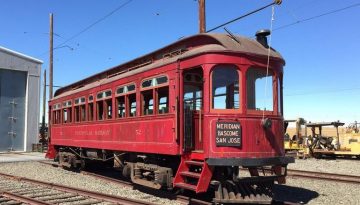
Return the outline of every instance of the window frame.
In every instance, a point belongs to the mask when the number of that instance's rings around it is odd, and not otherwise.
[[[211,67],[210,72],[210,86],[209,93],[210,99],[209,97],[210,105],[210,112],[215,113],[223,113],[227,114],[236,113],[242,113],[243,111],[243,100],[244,102],[243,95],[244,90],[243,87],[243,75],[242,68],[240,65],[236,64],[224,63],[219,63],[221,64],[216,64]],[[233,109],[223,109],[213,108],[213,74],[216,67],[220,66],[224,66],[224,65],[228,66],[232,66],[237,69],[236,70],[238,74],[239,94],[239,108]]]
[[[131,117],[136,117],[137,109],[138,105],[136,105],[135,116],[130,116],[131,106],[129,103],[129,96],[133,94],[135,94],[135,102],[137,102],[136,97],[137,87],[135,82],[131,82],[123,85],[117,86],[115,90],[116,90],[115,95],[115,109],[114,109],[116,114],[115,115],[115,119],[121,119]],[[124,97],[125,111],[125,116],[123,117],[119,117],[118,114],[118,98],[120,97]],[[127,90],[127,86],[132,86],[130,85],[134,85],[134,90],[130,91],[126,90],[125,92],[125,86]],[[122,87],[124,88],[124,92],[119,94],[117,91]]]
[[[252,69],[261,69],[266,71],[266,67],[252,65],[252,66],[247,67],[245,73],[245,100],[244,102],[247,115],[248,114],[260,114],[264,113],[266,115],[278,115],[278,109],[276,109],[278,101],[276,98],[279,94],[277,92],[278,87],[277,83],[279,75],[275,68],[270,66],[268,71],[268,76],[272,76],[272,89],[273,97],[272,95],[273,101],[273,108],[270,112],[270,110],[264,110],[248,109],[247,100],[248,100],[247,83],[247,72]]]
[[[170,80],[168,75],[166,74],[160,74],[150,77],[146,78],[141,80],[140,85],[139,94],[140,92],[140,101],[139,105],[140,111],[140,116],[148,116],[161,115],[165,115],[170,113],[170,91],[169,82]],[[168,112],[164,113],[159,113],[158,104],[158,97],[159,97],[158,93],[158,89],[163,87],[168,87]],[[153,112],[154,113],[145,115],[144,112],[144,105],[143,100],[144,102],[143,92],[150,91],[148,90],[152,90],[153,102]],[[166,82],[164,83],[153,85],[153,81],[156,80],[162,77],[166,77]],[[152,80],[152,84],[150,86],[144,87],[143,86],[143,82],[148,81],[148,80]]]
[[[114,116],[113,115],[113,103],[112,98],[113,100],[113,94],[112,89],[105,89],[105,90],[97,92],[95,101],[96,111],[95,110],[96,116],[95,121],[101,121],[112,120]],[[108,118],[108,115],[107,102],[110,98],[111,102],[111,108],[112,106],[111,114],[111,118]],[[102,108],[103,110],[102,115],[102,119],[99,119],[99,113],[98,104],[101,100],[102,102]],[[111,92],[110,96],[106,96],[106,93],[110,91]],[[102,93],[102,97],[100,98],[98,98],[98,96],[101,92]]]
[[[89,94],[87,98],[86,109],[87,109],[86,112],[86,120],[87,122],[91,122],[95,121],[94,112],[95,114],[94,109],[94,104],[97,104],[95,103],[94,102],[94,96],[95,95],[91,94],[90,95]],[[90,109],[90,104],[92,107],[92,109]],[[91,101],[90,98],[90,97],[92,97]],[[92,110],[91,112],[90,114],[90,110]],[[90,117],[91,115],[91,119],[90,121]]]
[[[66,100],[62,102],[61,107],[62,108],[61,111],[62,115],[61,113],[62,118],[61,116],[61,121],[62,123],[60,124],[70,124],[74,122],[73,115],[73,106],[72,99],[68,100]],[[64,117],[65,117],[63,113],[64,113],[64,109],[66,109],[67,115],[66,114],[67,118],[67,122],[65,122]],[[69,109],[70,111],[70,116],[69,113]]]
[[[52,124],[58,125],[56,124],[62,124],[62,115],[61,117],[62,110],[61,103],[57,103],[52,106],[52,117],[51,115],[52,120]]]
[[[86,111],[85,112],[85,119],[83,120],[82,121],[81,110],[83,105],[86,105],[86,100],[85,96],[80,96],[82,97],[75,98],[74,101],[74,123],[80,123],[86,121]],[[77,113],[75,112],[78,108],[79,115],[78,118],[80,119],[77,119]],[[75,102],[78,100],[78,103]],[[84,99],[84,101],[81,100]]]

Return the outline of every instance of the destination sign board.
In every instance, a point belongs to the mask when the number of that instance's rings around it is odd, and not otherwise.
[[[234,146],[238,147],[241,146],[241,126],[239,122],[216,122],[216,146],[220,147],[221,146]]]

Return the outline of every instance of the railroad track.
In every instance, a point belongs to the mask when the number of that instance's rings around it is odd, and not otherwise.
[[[295,177],[307,178],[321,180],[331,181],[347,183],[360,184],[360,176],[349,175],[337,174],[333,173],[329,173],[315,172],[311,171],[297,170],[289,169],[287,172],[288,176]]]
[[[340,182],[345,183],[360,184],[360,176],[348,175],[332,173],[317,172],[311,171],[288,169],[287,172],[287,176],[291,177],[306,178],[314,179],[318,180],[322,180]],[[273,173],[271,169],[259,169],[259,173],[271,174]],[[248,170],[244,168],[243,168],[240,170]]]
[[[164,191],[158,190],[157,189],[156,194],[160,196],[160,197],[172,199],[176,200],[183,204],[206,205],[210,205],[214,203],[206,201],[205,201],[182,195],[174,194],[173,193]],[[113,178],[91,172],[85,171],[80,171],[81,174],[94,177],[109,182],[132,188],[134,187],[132,182],[127,181]],[[39,163],[47,165],[50,165],[54,167],[58,167],[60,166],[56,163],[40,161]]]
[[[169,192],[161,191],[157,191],[157,195],[158,194],[162,195],[159,197],[163,197],[176,200],[183,204],[205,205],[209,205],[213,204],[212,202],[201,200],[194,198],[182,195],[176,195],[172,194]],[[85,171],[80,171],[80,173],[86,175],[101,179],[102,180],[118,184],[122,186],[131,187],[134,185],[130,182],[123,180],[113,178],[91,172]],[[296,203],[285,201],[273,201],[272,204],[277,205],[298,205],[298,203]],[[60,166],[56,163],[46,162],[39,162],[47,165],[51,165],[55,167],[59,167]]]
[[[93,205],[97,204],[106,205],[120,204],[125,205],[153,205],[153,203],[138,200],[115,196],[94,192],[81,189],[64,186],[26,178],[0,173],[0,204],[16,205],[17,204],[28,204],[41,205],[58,204],[65,205],[69,204],[86,205]]]

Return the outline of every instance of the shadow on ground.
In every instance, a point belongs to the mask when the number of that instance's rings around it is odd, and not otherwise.
[[[292,203],[306,204],[313,199],[318,197],[319,195],[317,192],[310,190],[302,188],[289,186],[285,185],[281,185],[275,184],[273,189],[274,193],[274,200],[283,201],[294,202]]]

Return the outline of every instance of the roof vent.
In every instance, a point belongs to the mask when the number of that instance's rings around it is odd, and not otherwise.
[[[262,29],[262,30],[257,31],[255,35],[256,36],[256,40],[262,45],[267,48],[269,47],[267,40],[267,36],[270,35],[271,31],[270,33],[270,30],[266,29]]]

